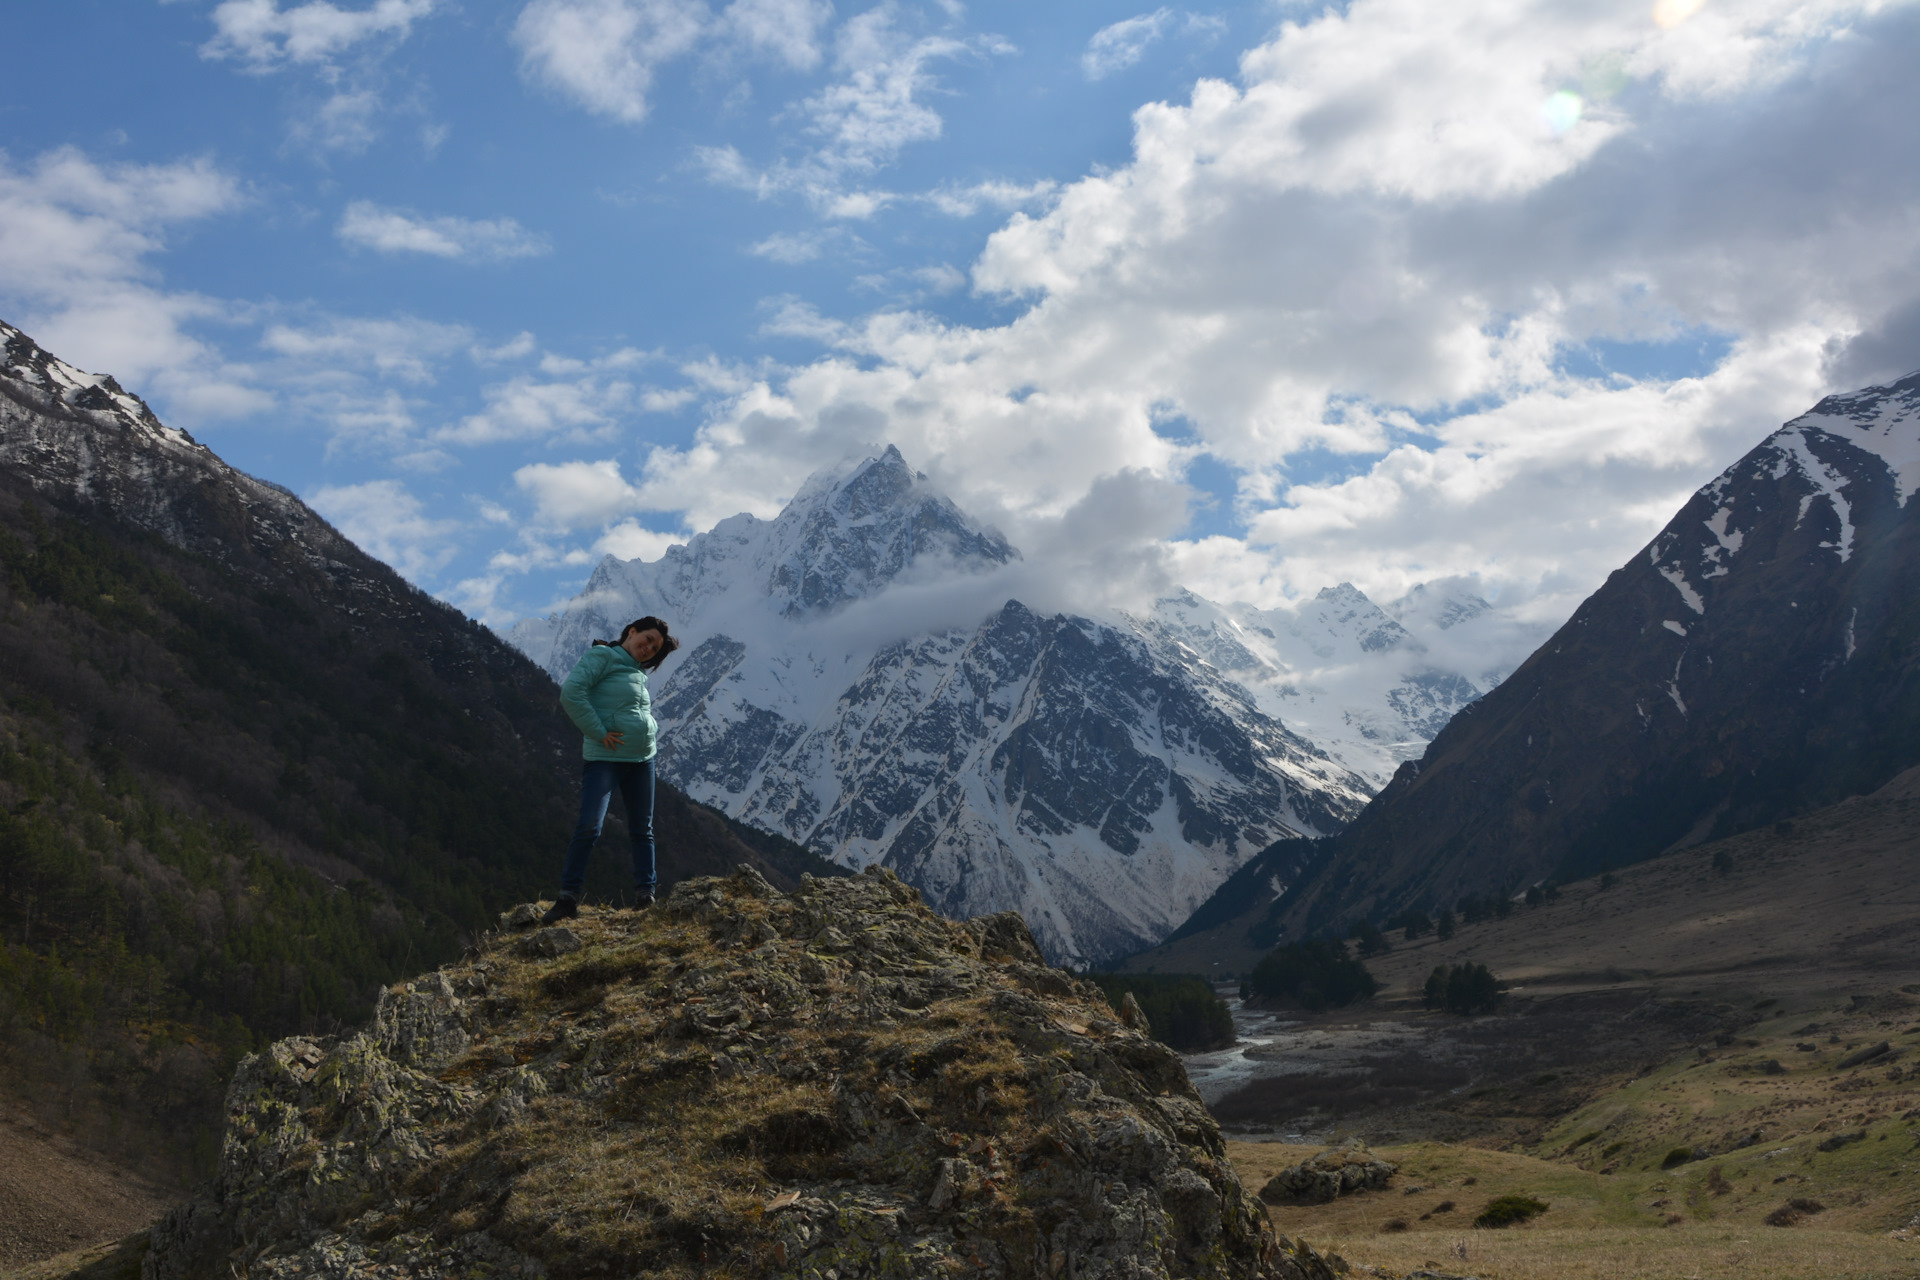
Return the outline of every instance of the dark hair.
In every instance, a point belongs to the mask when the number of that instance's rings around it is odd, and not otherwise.
[[[642,669],[650,672],[656,671],[670,653],[680,646],[680,641],[672,636],[667,623],[660,618],[649,615],[635,620],[624,627],[617,641],[593,640],[594,647],[623,645],[627,637],[635,631],[655,630],[661,635],[663,643],[651,659],[641,664]]]

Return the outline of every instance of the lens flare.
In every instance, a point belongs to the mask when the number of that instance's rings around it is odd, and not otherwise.
[[[1572,129],[1579,121],[1582,115],[1584,104],[1580,94],[1564,90],[1552,94],[1542,106],[1542,117],[1553,134],[1562,135]]]
[[[1654,22],[1662,28],[1669,29],[1679,26],[1696,13],[1704,4],[1706,0],[1656,0],[1652,13]]]

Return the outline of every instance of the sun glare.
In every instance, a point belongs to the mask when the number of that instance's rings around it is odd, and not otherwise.
[[[1657,0],[1652,11],[1653,19],[1658,26],[1667,29],[1677,27],[1695,14],[1703,5],[1706,0]]]
[[[1556,136],[1564,134],[1573,128],[1580,120],[1584,106],[1582,97],[1575,92],[1563,90],[1549,96],[1541,108],[1542,117],[1550,130]]]

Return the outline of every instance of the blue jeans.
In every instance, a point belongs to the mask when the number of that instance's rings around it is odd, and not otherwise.
[[[653,824],[654,806],[654,761],[588,761],[584,763],[581,804],[576,827],[566,853],[560,895],[577,901],[581,897],[591,850],[601,834],[614,787],[618,785],[625,803],[632,846],[634,888],[642,895],[651,895],[657,886]]]

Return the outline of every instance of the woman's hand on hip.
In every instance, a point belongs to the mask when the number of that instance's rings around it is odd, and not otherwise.
[[[611,750],[617,750],[623,745],[624,733],[618,730],[614,730],[607,733],[601,740],[601,745],[605,748]]]

